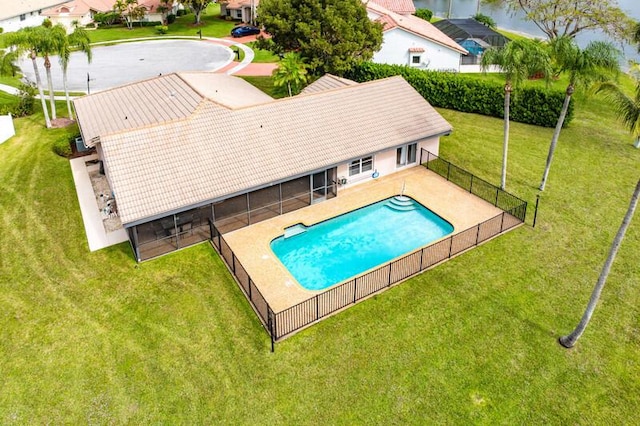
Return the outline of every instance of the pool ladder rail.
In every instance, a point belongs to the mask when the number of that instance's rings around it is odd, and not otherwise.
[[[416,209],[415,202],[409,197],[403,195],[398,195],[388,200],[385,206],[393,210],[400,211],[412,211]]]

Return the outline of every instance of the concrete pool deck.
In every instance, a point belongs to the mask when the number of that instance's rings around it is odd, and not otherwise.
[[[283,234],[286,227],[300,223],[308,226],[399,194],[405,185],[404,194],[413,198],[454,225],[454,235],[496,216],[503,212],[498,208],[462,189],[423,167],[412,168],[348,188],[338,190],[338,197],[316,204],[225,234],[225,240],[268,303],[276,313],[295,305],[325,290],[315,291],[303,289],[270,249],[270,241]]]

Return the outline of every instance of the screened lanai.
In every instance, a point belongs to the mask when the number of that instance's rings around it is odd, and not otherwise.
[[[210,239],[212,222],[220,232],[227,233],[264,220],[305,207],[311,204],[335,197],[337,193],[336,168],[331,168],[237,195],[172,214],[127,228],[130,240],[137,260],[142,261],[168,253],[178,249]]]

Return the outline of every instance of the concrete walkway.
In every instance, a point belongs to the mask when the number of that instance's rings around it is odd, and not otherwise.
[[[70,160],[72,172],[84,225],[90,251],[94,251],[129,240],[126,231],[122,228],[116,231],[107,233],[103,225],[102,214],[99,209],[87,167],[86,161],[97,160],[97,154],[81,157]]]

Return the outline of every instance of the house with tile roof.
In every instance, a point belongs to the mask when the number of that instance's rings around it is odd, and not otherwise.
[[[256,9],[259,4],[259,0],[221,0],[218,2],[220,5],[220,16],[232,20],[239,20],[246,23],[254,23],[256,15]]]
[[[180,73],[166,75],[75,99],[74,105],[80,130],[86,145],[96,147],[115,200],[118,214],[128,234],[136,259],[142,261],[211,238],[213,227],[224,233],[300,208],[338,196],[341,189],[420,164],[421,147],[437,154],[440,136],[451,133],[452,126],[400,76],[360,84],[333,76],[322,77],[298,96],[275,100],[242,79],[222,74],[202,73]]]
[[[16,31],[22,28],[41,25],[44,19],[40,14],[41,10],[64,3],[64,0],[8,0],[2,2],[0,9],[0,26],[4,32],[11,32]]]
[[[44,10],[40,13],[45,17],[51,20],[53,24],[61,24],[71,31],[73,27],[73,23],[77,21],[82,27],[94,21],[95,14],[100,13],[107,13],[113,11],[116,0],[72,0]],[[145,9],[145,13],[142,19],[134,22],[161,22],[164,16],[158,10],[162,3],[161,0],[139,0],[137,4]],[[172,11],[168,13],[176,13],[179,4],[175,0],[171,6]]]
[[[96,13],[106,13],[113,10],[114,0],[72,0],[56,6],[46,9],[41,12],[42,16],[50,19],[53,25],[60,24],[64,25],[68,29],[72,29],[74,21],[83,27],[92,22]]]
[[[459,71],[463,55],[467,55],[468,51],[430,23],[413,15],[402,15],[387,9],[379,4],[371,1],[366,4],[368,16],[371,20],[383,23],[383,42],[379,51],[374,54],[372,62],[400,65],[405,65],[428,70],[436,70]]]
[[[374,3],[392,12],[396,13],[400,15],[411,15],[415,13],[416,9],[413,0],[368,0],[368,3]]]

